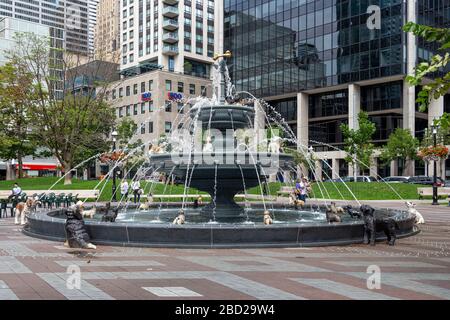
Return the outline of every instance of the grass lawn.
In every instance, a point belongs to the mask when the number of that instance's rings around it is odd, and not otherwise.
[[[388,184],[380,182],[371,183],[354,182],[346,184],[359,200],[399,200],[398,196],[390,187],[396,190],[403,199],[418,199],[417,188],[424,186],[420,185],[399,183],[399,184]],[[350,192],[343,183],[335,183],[327,182],[322,184],[313,183],[313,193],[309,196],[320,198],[342,199],[342,195],[346,199],[350,200],[354,199]],[[105,182],[100,183],[96,180],[82,181],[84,180],[73,179],[72,185],[64,185],[63,180],[52,189],[56,190],[93,189],[97,186],[98,189],[104,188],[99,201],[106,201],[111,198],[112,184],[110,179],[105,186]],[[24,190],[46,190],[58,179],[54,177],[42,177],[40,178],[29,178],[16,180]],[[144,187],[144,193],[147,194],[152,187],[152,194],[163,194],[165,185],[161,183],[149,183],[141,182],[141,187]],[[168,185],[165,194],[183,194],[184,185]],[[269,183],[270,194],[275,196],[282,185],[281,183]],[[0,181],[0,190],[11,190],[14,181]],[[247,194],[261,194],[260,187],[248,189]],[[203,193],[191,187],[189,194]],[[120,179],[118,179],[117,185],[119,188]]]
[[[352,182],[346,183],[347,187],[342,183],[325,182],[320,184],[316,183],[312,183],[313,191],[310,196],[313,198],[324,198],[353,200],[354,198],[347,188],[348,187],[355,196],[360,200],[400,200],[399,196],[391,189],[393,189],[404,199],[418,199],[417,187],[428,187],[422,185],[401,183],[391,184],[380,182],[371,183],[357,182]],[[283,184],[276,182],[278,183],[269,183],[270,194],[276,195]],[[260,186],[247,191],[250,193],[255,193],[260,194]]]
[[[51,189],[56,190],[74,190],[82,190],[87,189],[92,190],[97,187],[98,191],[103,189],[99,201],[110,201],[112,194],[112,181],[105,182],[101,182],[98,180],[90,180],[86,181],[77,179],[73,179],[71,185],[64,185],[64,180],[62,180]],[[40,177],[38,178],[32,178],[18,179],[14,181],[0,181],[0,190],[11,190],[14,182],[18,182],[20,186],[23,190],[47,190],[59,179],[54,177]],[[153,194],[163,194],[164,192],[165,185],[161,183],[151,183],[141,182],[141,187],[144,188],[144,194],[148,194],[151,188]],[[182,185],[173,185],[175,186],[168,185],[165,194],[183,194],[184,186]],[[120,198],[120,179],[117,179],[117,187],[118,189],[117,198]],[[189,193],[194,194],[199,193],[197,190],[192,188]]]

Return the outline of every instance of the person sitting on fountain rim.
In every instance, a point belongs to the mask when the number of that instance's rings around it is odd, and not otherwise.
[[[134,180],[131,186],[131,187],[133,191],[134,199],[134,203],[136,203],[140,202],[141,189],[140,182],[139,180]]]

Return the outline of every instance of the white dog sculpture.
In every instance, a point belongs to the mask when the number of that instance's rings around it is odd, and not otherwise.
[[[415,223],[418,224],[424,224],[425,222],[423,217],[418,211],[415,207],[416,207],[416,204],[409,201],[408,202],[407,200],[406,205],[408,208],[408,212],[415,217]]]
[[[173,220],[173,224],[176,225],[181,225],[185,223],[185,215],[183,210],[180,210],[178,216]]]
[[[206,138],[206,142],[203,148],[203,152],[207,153],[211,153],[215,151],[214,150],[212,143],[212,140],[210,136],[207,136]]]
[[[273,219],[272,219],[269,211],[267,209],[265,212],[264,210],[264,215],[263,220],[265,225],[268,225],[273,224]]]
[[[268,152],[277,154],[280,153],[281,147],[281,143],[282,139],[280,137],[276,136],[275,136],[271,138],[269,143],[268,146]]]

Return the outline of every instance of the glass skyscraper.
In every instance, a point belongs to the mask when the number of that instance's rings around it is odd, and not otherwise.
[[[224,49],[232,50],[230,73],[238,91],[248,91],[269,101],[286,120],[304,144],[313,145],[315,149],[325,155],[333,165],[333,175],[346,171],[343,167],[343,155],[327,145],[343,147],[343,138],[339,127],[341,123],[347,123],[353,128],[357,126],[357,113],[362,110],[368,112],[377,129],[373,138],[376,145],[384,144],[392,132],[399,127],[407,128],[418,137],[422,136],[426,127],[444,108],[444,99],[431,103],[438,106],[428,113],[419,112],[415,104],[418,88],[411,88],[403,80],[421,60],[430,58],[437,50],[437,46],[414,38],[402,31],[402,26],[409,21],[440,27],[450,27],[450,0],[315,0],[224,0]],[[390,172],[380,165],[375,170],[384,175],[401,174],[393,163]],[[424,168],[418,165],[409,174],[423,174]]]

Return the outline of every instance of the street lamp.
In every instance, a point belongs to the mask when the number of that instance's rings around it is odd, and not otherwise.
[[[115,201],[116,201],[116,164],[114,164],[113,170],[113,174],[112,191],[112,200]],[[111,133],[113,144],[113,152],[117,151],[116,150],[116,139],[118,135],[117,131],[115,130]]]
[[[433,198],[432,205],[439,205],[438,201],[438,197],[437,178],[437,160],[435,157],[433,160]],[[431,128],[432,128],[433,142],[433,143],[435,149],[437,145],[437,131],[438,127],[436,125],[432,125]]]

